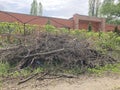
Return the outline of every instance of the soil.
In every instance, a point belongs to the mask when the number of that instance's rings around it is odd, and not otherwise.
[[[17,84],[19,80],[17,79],[10,79],[3,82],[3,86],[2,90],[120,90],[120,75],[112,74],[106,74],[108,75],[96,76],[82,75],[77,78],[64,78],[50,79],[46,79],[38,81],[39,80],[32,79],[29,81],[25,83],[18,85]]]

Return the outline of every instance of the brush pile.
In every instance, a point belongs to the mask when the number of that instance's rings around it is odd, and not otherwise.
[[[88,43],[88,40],[84,38],[78,38],[73,35],[67,34],[61,34],[42,32],[38,32],[40,33],[35,33],[31,35],[25,36],[24,35],[24,40],[22,35],[21,38],[22,38],[21,41],[22,41],[20,45],[16,45],[15,47],[3,49],[0,50],[0,60],[6,61],[12,64],[17,62],[17,66],[15,66],[19,69],[22,69],[30,66],[34,68],[37,67],[46,65],[59,66],[62,68],[71,68],[78,67],[82,69],[89,68],[93,68],[97,66],[103,66],[107,64],[112,64],[116,62],[116,60],[109,56],[103,54],[99,52],[92,48],[91,47],[90,40]]]

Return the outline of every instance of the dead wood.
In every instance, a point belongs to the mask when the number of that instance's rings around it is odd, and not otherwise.
[[[19,85],[28,81],[38,75],[38,73],[36,73],[32,75],[27,78],[22,80],[23,81],[18,82],[18,86]]]
[[[64,50],[64,48],[60,49],[47,52],[42,53],[38,53],[30,55],[24,56],[18,56],[21,58],[28,58],[29,56],[29,58],[42,55],[46,55],[55,53],[60,52]]]
[[[5,49],[0,51],[0,56],[1,60],[5,60],[9,62],[11,64],[16,64],[17,69],[22,69],[29,66],[33,68],[34,68],[46,65],[51,66],[59,66],[61,70],[66,68],[67,69],[71,69],[77,67],[78,67],[82,70],[85,71],[85,69],[89,68],[93,68],[97,66],[103,66],[107,64],[113,64],[118,61],[113,58],[94,49],[96,48],[92,47],[95,44],[92,42],[88,41],[86,37],[86,39],[82,37],[77,38],[76,36],[67,34],[55,34],[42,32],[37,35],[31,35],[24,37],[24,42],[22,42],[21,46],[17,46],[13,48]],[[91,44],[89,43],[92,43],[92,46],[90,46]]]

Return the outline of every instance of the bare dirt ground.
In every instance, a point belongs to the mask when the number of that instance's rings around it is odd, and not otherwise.
[[[98,76],[94,76],[82,75],[77,78],[64,78],[50,79],[46,79],[41,81],[40,79],[40,81],[33,79],[25,83],[18,85],[17,84],[18,80],[14,79],[10,80],[6,80],[3,84],[3,86],[2,90],[120,90],[120,75],[110,74],[111,75]]]

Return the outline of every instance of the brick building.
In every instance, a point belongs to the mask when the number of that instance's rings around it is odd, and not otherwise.
[[[80,15],[78,14],[73,15],[73,17],[69,19],[55,18],[51,17],[37,16],[29,15],[25,14],[21,14],[8,12],[0,11],[0,22],[19,22],[25,24],[32,24],[41,25],[45,25],[49,20],[50,22],[50,24],[58,28],[62,28],[77,29],[85,29],[87,30],[90,23],[91,25],[93,30],[96,31],[100,31],[98,30],[105,31],[113,31],[115,27],[115,25],[106,24],[106,20],[103,18],[92,17]],[[120,26],[117,27],[120,29]]]

